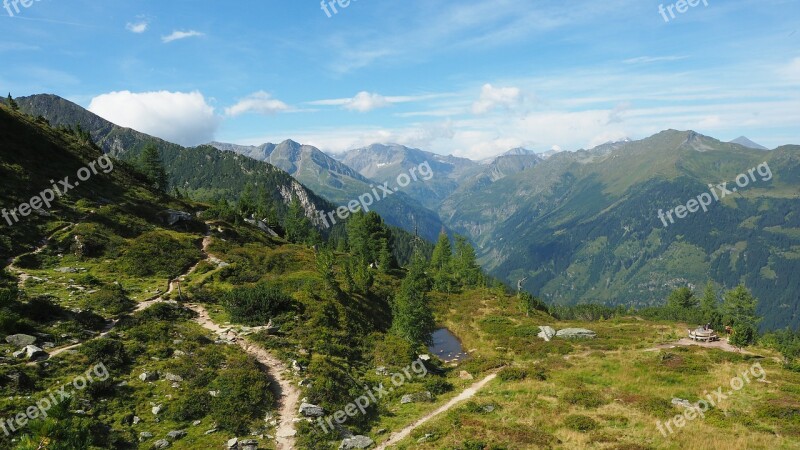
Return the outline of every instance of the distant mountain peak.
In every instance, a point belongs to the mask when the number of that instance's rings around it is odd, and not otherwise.
[[[760,150],[769,150],[768,148],[761,145],[755,142],[744,136],[741,136],[729,142],[731,143],[738,144],[748,148]]]
[[[533,155],[536,153],[532,150],[526,149],[522,147],[519,147],[509,150],[499,156],[518,156],[529,155]]]

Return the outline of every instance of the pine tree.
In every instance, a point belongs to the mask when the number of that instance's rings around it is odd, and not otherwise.
[[[681,287],[674,290],[667,299],[667,307],[670,308],[680,310],[686,310],[695,308],[698,306],[698,302],[694,295],[693,291],[687,287]]]
[[[413,256],[407,274],[399,288],[392,305],[393,317],[392,332],[416,346],[432,344],[432,334],[436,326],[432,311],[429,305],[427,293],[430,288],[430,282],[425,272],[426,266],[424,258],[417,251]]]
[[[743,347],[751,344],[755,342],[757,335],[757,324],[760,320],[756,313],[758,300],[743,285],[739,285],[734,289],[726,293],[724,297],[723,308],[723,317],[726,323],[731,324],[733,331],[733,335],[730,340],[731,344],[738,347]]]
[[[379,267],[382,273],[387,274],[394,266],[394,259],[390,250],[389,245],[388,239],[381,239],[380,250],[378,258],[379,262]]]
[[[166,193],[168,188],[168,178],[157,147],[153,144],[147,144],[143,150],[140,159],[142,170],[152,183],[153,187],[163,193]]]
[[[475,251],[464,236],[455,235],[455,253],[452,260],[453,272],[461,286],[468,287],[474,287],[478,285],[482,282],[480,269],[477,264],[476,260]]]
[[[709,324],[712,329],[718,329],[722,327],[722,317],[719,311],[719,308],[717,294],[713,282],[709,281],[705,288],[703,296],[700,301],[700,308],[702,317],[704,323]]]
[[[19,110],[19,107],[17,103],[13,98],[9,91],[7,99],[8,106],[15,111]]]
[[[450,270],[450,267],[452,255],[452,248],[451,243],[446,233],[442,231],[439,236],[436,246],[434,248],[431,258],[430,267],[434,273],[444,270]]]
[[[300,202],[296,197],[293,197],[289,205],[289,209],[286,217],[284,221],[284,228],[287,240],[294,243],[303,243],[307,241],[309,237],[309,232],[311,225],[309,219],[306,217],[304,208]]]

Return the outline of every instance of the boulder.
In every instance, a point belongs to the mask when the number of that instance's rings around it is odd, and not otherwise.
[[[166,373],[165,375],[165,379],[169,381],[176,382],[182,382],[183,380],[184,379],[180,376],[175,374],[170,373]]]
[[[235,437],[227,441],[226,446],[227,450],[238,450],[238,438]]]
[[[556,337],[568,339],[577,338],[595,338],[596,334],[594,331],[586,329],[580,328],[566,328],[568,329],[557,330]]]
[[[155,381],[159,379],[159,375],[158,372],[144,372],[138,376],[141,381]]]
[[[545,340],[545,341],[549,341],[557,334],[555,329],[549,326],[539,326],[540,331],[538,335],[537,336]]]
[[[163,405],[159,404],[160,405],[153,406],[151,410],[152,414],[157,415],[163,410]]]
[[[473,375],[472,375],[468,372],[464,370],[461,370],[459,374],[459,378],[463,380],[470,380],[474,379]]]
[[[190,214],[182,211],[172,210],[167,210],[162,212],[162,216],[167,225],[172,226],[179,222],[184,221],[189,221],[193,220],[193,216]]]
[[[170,442],[164,439],[160,439],[154,443],[152,448],[157,450],[166,448],[170,446]]]
[[[324,409],[319,406],[307,403],[302,403],[299,409],[299,413],[306,417],[320,417],[324,416]]]
[[[172,441],[174,441],[182,438],[186,436],[187,432],[183,430],[174,430],[167,433],[167,438]]]
[[[424,391],[426,392],[421,392],[412,394],[408,394],[404,395],[401,399],[401,404],[416,403],[416,402],[431,401],[433,398],[432,393],[428,391]]]
[[[679,406],[686,408],[691,408],[693,407],[692,403],[688,400],[677,398],[673,398],[671,401],[672,405]]]
[[[144,431],[146,432],[140,432],[139,435],[139,441],[142,442],[152,438],[153,437],[153,433]]]
[[[20,358],[30,360],[34,360],[45,359],[48,357],[48,353],[45,352],[40,348],[33,345],[28,345],[18,351],[13,353],[13,357]]]
[[[6,342],[18,348],[22,348],[36,343],[37,337],[25,334],[13,334],[15,335],[10,335],[5,338]]]
[[[366,449],[373,445],[374,441],[370,438],[366,436],[361,435],[357,435],[343,440],[339,446],[339,450]]]

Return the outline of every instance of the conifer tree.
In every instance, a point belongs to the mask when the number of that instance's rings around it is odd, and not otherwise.
[[[418,252],[414,253],[407,273],[398,290],[392,305],[393,317],[392,332],[416,346],[430,345],[432,341],[432,334],[435,329],[435,322],[427,294],[430,288],[430,281],[425,273],[426,265],[424,258]]]
[[[154,144],[147,144],[143,150],[140,159],[140,163],[144,174],[148,177],[151,182],[153,187],[163,193],[166,193],[168,188],[168,179],[165,168],[157,148]]]

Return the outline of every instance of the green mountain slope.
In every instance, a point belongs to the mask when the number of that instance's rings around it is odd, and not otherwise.
[[[484,266],[497,276],[513,284],[528,276],[525,286],[552,303],[605,303],[641,306],[661,303],[671,289],[686,284],[701,286],[711,279],[720,287],[730,288],[743,281],[762,300],[759,311],[765,318],[762,327],[800,326],[800,289],[795,275],[800,267],[800,192],[800,146],[786,146],[769,153],[723,142],[694,133],[670,130],[641,141],[618,144],[615,149],[604,148],[556,155],[531,169],[498,181],[483,190],[447,199],[442,216],[454,230],[468,233],[479,246]],[[657,215],[659,208],[668,211],[709,190],[707,184],[728,181],[730,189],[736,176],[766,161],[774,177],[767,182],[756,172],[757,181],[720,201],[665,228]]]
[[[209,146],[186,148],[131,129],[117,126],[73,103],[54,95],[36,95],[17,99],[21,111],[34,116],[42,116],[53,125],[72,127],[77,125],[90,132],[93,139],[105,152],[124,161],[136,161],[145,145],[153,143],[158,147],[172,185],[190,193],[194,199],[211,200],[219,197],[231,200],[237,200],[247,185],[264,189],[272,198],[285,206],[294,198],[299,199],[308,218],[322,228],[322,223],[318,216],[318,211],[329,211],[335,207],[298,182],[285,172],[270,164],[244,157],[233,152],[224,152]]]
[[[209,145],[221,150],[232,151],[260,161],[265,161],[285,171],[318,194],[337,205],[345,205],[362,195],[370,193],[375,186],[382,184],[367,178],[348,166],[330,157],[315,147],[302,144],[289,140],[278,144],[265,144],[258,146],[243,146],[214,142]],[[416,227],[422,237],[434,242],[443,226],[437,214],[427,209],[406,193],[405,188],[384,197],[380,190],[381,200],[373,203],[369,208],[379,213],[389,224],[411,231]],[[414,184],[426,184],[426,180]],[[392,182],[389,187],[395,187]]]

